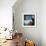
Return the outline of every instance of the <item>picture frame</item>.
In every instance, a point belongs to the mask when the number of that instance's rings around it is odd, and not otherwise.
[[[22,14],[22,26],[25,27],[36,27],[36,13],[26,13]]]

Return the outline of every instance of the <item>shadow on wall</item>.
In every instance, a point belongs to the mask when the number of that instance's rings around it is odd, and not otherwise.
[[[22,32],[23,34],[24,39],[27,39],[25,38],[30,39],[31,39],[35,41],[36,46],[41,46],[41,42],[40,33],[40,27],[39,18],[40,16],[41,18],[40,13],[40,8],[41,10],[40,5],[41,7],[40,2],[41,4],[40,0],[36,0],[38,1],[34,0],[33,1],[31,0],[25,0],[19,4],[18,3],[14,4],[13,9],[12,8],[14,15],[14,19],[15,31],[17,29],[18,32]],[[39,17],[38,17],[37,18],[37,27],[33,28],[27,27],[22,27],[22,12],[23,14],[26,13],[35,13],[36,12]],[[39,33],[37,36],[38,31]],[[27,35],[28,33],[28,37]]]

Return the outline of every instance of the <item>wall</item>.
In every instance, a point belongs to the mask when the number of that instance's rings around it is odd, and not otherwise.
[[[24,0],[20,3],[16,3],[13,7],[14,20],[16,21],[14,21],[15,27],[15,32],[17,29],[17,32],[22,32],[23,34],[24,39],[27,39],[25,38],[30,39],[34,41],[35,41],[36,46],[41,46],[41,0]],[[31,28],[27,27],[22,27],[22,14],[24,13],[36,13],[37,20],[36,27]]]
[[[17,1],[15,0],[0,0],[0,27],[6,27],[10,29],[12,29],[12,8],[13,4]]]
[[[42,0],[41,3],[41,34],[42,46],[46,46],[46,0]]]

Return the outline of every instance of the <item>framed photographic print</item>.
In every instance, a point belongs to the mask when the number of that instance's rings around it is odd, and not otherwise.
[[[36,27],[36,14],[32,13],[30,14],[23,14],[22,19],[22,23],[23,27]]]

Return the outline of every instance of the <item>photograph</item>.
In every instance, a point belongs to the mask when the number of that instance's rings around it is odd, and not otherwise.
[[[36,25],[36,15],[34,14],[24,14],[23,17],[23,26],[26,27],[35,27]]]

